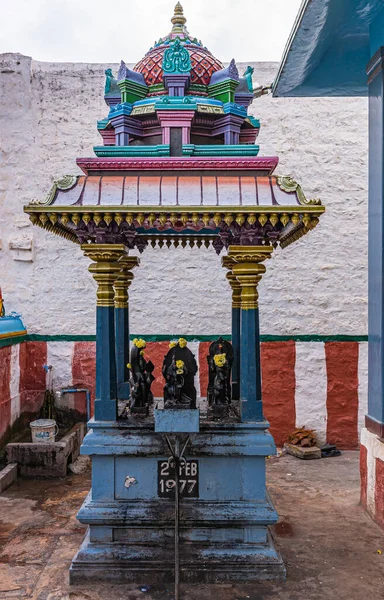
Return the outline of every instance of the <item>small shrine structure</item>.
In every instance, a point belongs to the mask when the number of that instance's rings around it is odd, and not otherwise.
[[[32,201],[25,209],[33,223],[76,244],[91,261],[89,269],[97,284],[96,399],[81,453],[92,456],[92,488],[78,515],[80,522],[90,526],[83,544],[73,560],[70,573],[71,582],[100,580],[146,582],[162,582],[180,574],[181,580],[192,582],[242,581],[284,577],[284,565],[273,545],[268,529],[278,518],[266,489],[265,458],[276,451],[263,414],[260,367],[258,287],[274,248],[289,246],[316,226],[324,209],[319,200],[307,200],[299,184],[289,177],[275,175],[278,157],[260,157],[256,141],[261,123],[247,112],[252,101],[266,90],[253,85],[251,68],[240,74],[233,59],[226,67],[196,38],[188,33],[182,7],[176,4],[171,30],[131,69],[122,61],[116,77],[110,68],[106,70],[105,99],[108,109],[106,117],[97,123],[102,143],[94,148],[95,157],[76,159],[84,175],[59,178],[44,201]],[[232,344],[216,339],[207,358],[211,369],[208,410],[194,394],[194,358],[182,339],[174,342],[164,360],[164,401],[153,399],[150,390],[153,365],[145,359],[145,340],[135,339],[130,352],[128,289],[134,276],[140,277],[139,256],[150,245],[160,252],[162,247],[204,246],[223,254],[221,261],[232,289]],[[172,543],[174,526],[177,530],[175,556]]]

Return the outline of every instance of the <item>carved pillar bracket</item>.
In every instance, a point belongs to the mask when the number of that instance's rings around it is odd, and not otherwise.
[[[127,256],[125,255],[120,258],[118,262],[120,270],[114,283],[114,302],[115,308],[127,308],[129,303],[129,298],[128,289],[131,284],[134,276],[131,270],[140,264],[140,259],[136,256]]]
[[[97,421],[115,421],[117,417],[117,398],[114,313],[114,283],[121,269],[119,259],[126,255],[126,247],[122,244],[85,244],[81,246],[85,255],[93,261],[89,268],[97,284],[96,335],[96,392],[94,416]]]
[[[115,296],[114,302],[115,308],[115,344],[116,362],[117,384],[117,395],[119,400],[127,400],[130,398],[129,371],[127,365],[130,361],[130,345],[129,340],[130,336],[129,317],[129,296],[128,289],[132,282],[134,276],[131,270],[139,265],[140,260],[137,256],[125,256],[119,258],[120,271],[114,284]]]
[[[107,307],[114,306],[114,284],[119,272],[121,268],[117,261],[126,254],[126,247],[122,244],[83,244],[81,248],[85,255],[93,261],[89,267],[89,269],[98,286],[97,291],[97,307]]]
[[[240,334],[240,388],[241,416],[243,421],[263,421],[261,386],[260,347],[258,296],[257,286],[267,268],[262,263],[271,256],[273,250],[272,246],[229,246],[227,264],[232,260],[231,273],[239,284],[241,290],[240,297],[240,317],[241,321]]]
[[[234,274],[232,270],[235,263],[234,259],[230,256],[227,255],[222,258],[222,263],[223,267],[229,270],[226,276],[227,280],[228,280],[232,290],[232,308],[241,309],[241,285]]]
[[[266,266],[262,264],[266,259],[271,257],[273,250],[273,246],[230,246],[228,255],[234,262],[232,268],[232,272],[241,286],[241,306],[242,310],[258,309],[258,293],[257,288],[258,284],[266,270]]]

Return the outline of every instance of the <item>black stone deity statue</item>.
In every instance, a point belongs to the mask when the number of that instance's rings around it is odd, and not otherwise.
[[[153,403],[153,395],[151,391],[151,385],[155,378],[152,374],[154,370],[154,364],[150,361],[146,361],[144,355],[144,349],[146,345],[145,341],[141,339],[134,339],[131,351],[131,361],[128,366],[130,370],[130,380],[131,400],[130,407],[131,413],[138,414],[147,415],[148,411],[149,405]]]
[[[173,409],[190,408],[196,408],[196,389],[194,385],[194,377],[198,369],[195,357],[192,352],[188,349],[186,340],[181,338],[176,342],[171,342],[169,351],[164,358],[162,372],[166,383],[164,387],[164,407]]]
[[[214,415],[219,416],[223,416],[228,413],[228,407],[231,402],[231,369],[233,362],[233,346],[227,341],[220,337],[210,345],[209,352],[207,358],[209,370],[209,379],[207,393],[207,397],[209,405],[213,410]]]

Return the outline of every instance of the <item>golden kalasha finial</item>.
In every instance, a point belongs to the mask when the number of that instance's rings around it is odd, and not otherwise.
[[[175,7],[174,11],[174,15],[171,20],[171,21],[173,25],[172,31],[173,33],[178,32],[182,32],[184,26],[186,22],[186,18],[184,17],[183,8],[179,1]]]

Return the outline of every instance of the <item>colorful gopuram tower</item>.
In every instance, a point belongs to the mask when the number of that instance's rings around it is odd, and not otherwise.
[[[175,488],[162,472],[171,454],[168,441],[179,434],[191,435],[185,450],[184,476],[189,468],[192,483],[181,490],[179,518],[179,557],[181,580],[192,582],[246,581],[284,576],[284,565],[273,544],[267,527],[278,519],[266,489],[265,458],[276,451],[263,412],[261,389],[258,293],[257,287],[275,247],[289,245],[315,227],[324,209],[319,200],[306,200],[300,185],[289,177],[276,176],[277,157],[259,157],[256,142],[260,121],[247,114],[251,102],[264,91],[253,87],[251,67],[240,75],[234,60],[226,67],[186,30],[182,6],[176,5],[170,34],[158,41],[132,70],[122,61],[117,75],[106,69],[105,98],[109,114],[97,124],[103,143],[94,148],[95,157],[76,159],[84,174],[58,179],[45,200],[31,203],[25,209],[34,224],[76,242],[91,262],[89,269],[97,283],[96,359],[97,363],[95,411],[81,450],[92,457],[92,489],[77,517],[89,527],[85,541],[71,564],[71,582],[101,580],[159,583],[173,578]],[[222,259],[232,291],[232,345],[231,410],[206,411],[200,398],[188,408],[168,409],[156,397],[152,405],[146,391],[151,378],[134,380],[129,351],[129,286],[134,274],[140,278],[139,255],[150,244],[160,256],[171,245],[183,248],[203,244],[225,254]],[[134,358],[151,374],[145,355],[145,342],[136,339]],[[221,358],[211,363],[219,369],[226,368],[224,345],[218,340]],[[160,429],[156,420],[156,409],[173,417]],[[175,362],[176,373],[183,374],[183,359]],[[141,404],[131,401],[141,393]],[[166,393],[176,395],[170,384]]]

